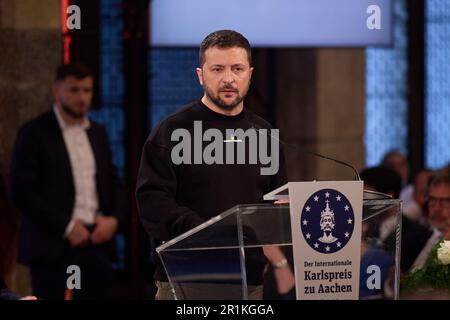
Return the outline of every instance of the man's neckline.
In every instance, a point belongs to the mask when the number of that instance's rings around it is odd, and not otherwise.
[[[245,117],[246,113],[245,108],[243,108],[241,112],[239,114],[235,115],[228,115],[220,113],[217,112],[211,109],[200,100],[199,99],[198,103],[202,108],[203,109],[211,115],[218,118],[224,119],[230,121],[243,119]]]

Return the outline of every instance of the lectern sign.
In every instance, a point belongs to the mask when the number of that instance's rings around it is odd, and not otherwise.
[[[289,195],[290,201],[292,233],[295,267],[297,295],[297,299],[358,299],[359,294],[362,208],[363,184],[359,181],[346,181],[342,182],[303,182],[289,183]]]

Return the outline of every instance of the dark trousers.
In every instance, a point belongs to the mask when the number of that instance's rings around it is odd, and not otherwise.
[[[71,248],[67,243],[62,259],[52,264],[42,265],[38,264],[31,266],[31,270],[33,293],[39,299],[63,299],[67,286],[67,280],[74,272],[67,273],[67,268],[72,265],[78,266],[80,270],[81,289],[73,289],[72,294],[73,299],[78,300],[107,299],[112,280],[112,275],[111,248],[111,244],[97,245],[90,244],[81,248]]]

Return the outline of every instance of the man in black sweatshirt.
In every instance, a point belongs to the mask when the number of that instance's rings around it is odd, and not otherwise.
[[[286,177],[283,156],[279,149],[278,142],[269,123],[243,107],[243,101],[248,91],[252,74],[250,45],[247,39],[237,32],[229,30],[221,30],[212,33],[205,38],[200,46],[199,59],[200,67],[196,69],[199,81],[204,89],[204,94],[201,99],[183,107],[162,121],[155,127],[144,145],[138,178],[136,194],[140,217],[148,234],[158,242],[167,241],[187,231],[209,219],[238,204],[263,203],[263,195],[286,183]],[[171,298],[164,269],[158,261],[155,274],[155,278],[158,288],[157,299]],[[262,268],[255,267],[248,276],[257,285],[262,283]],[[261,155],[271,149],[271,164]],[[243,149],[248,157],[244,159],[242,154]],[[235,139],[244,132],[243,139]]]

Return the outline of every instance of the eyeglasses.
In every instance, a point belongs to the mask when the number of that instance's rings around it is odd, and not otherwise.
[[[442,198],[430,196],[428,199],[428,205],[431,206],[437,206],[440,202],[442,207],[447,209],[450,208],[450,197],[444,198]]]

